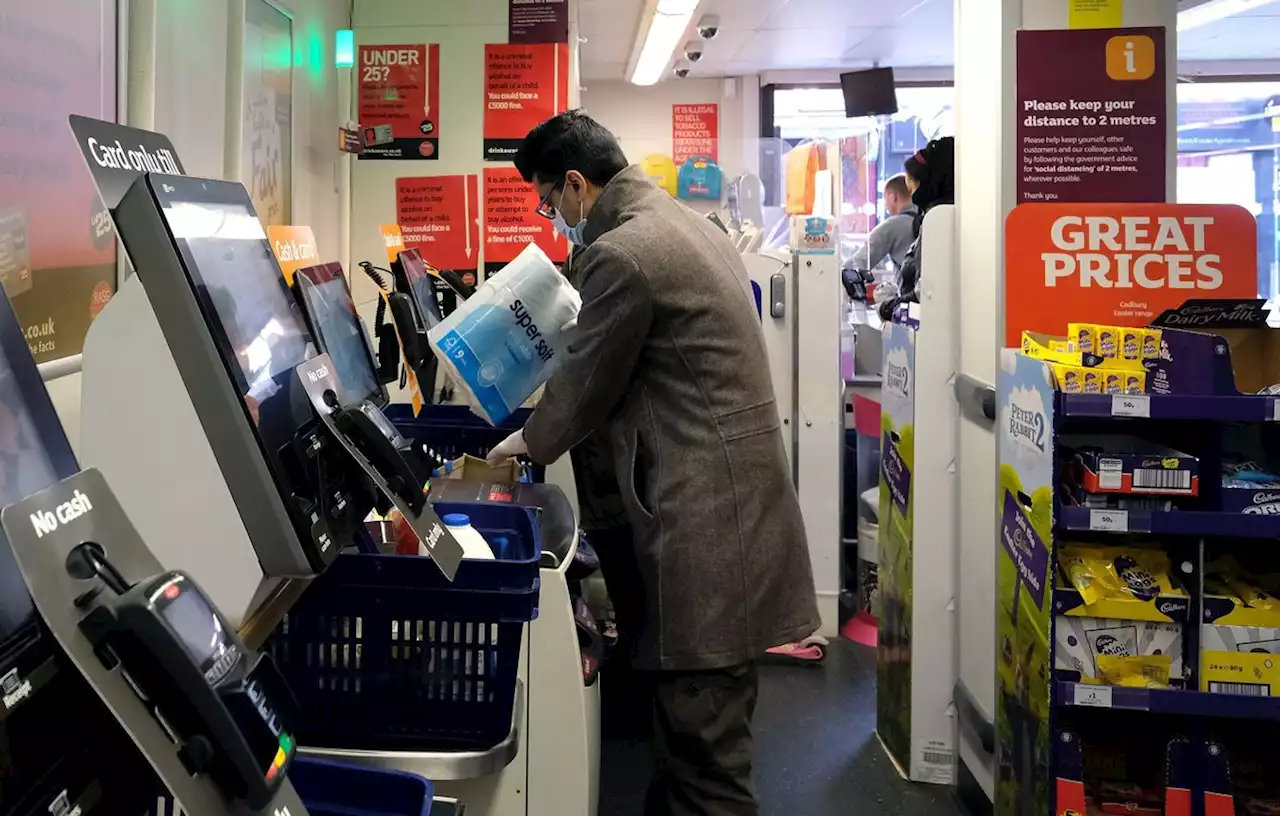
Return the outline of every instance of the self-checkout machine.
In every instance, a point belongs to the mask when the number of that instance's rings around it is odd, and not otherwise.
[[[303,815],[306,811],[286,776],[296,751],[289,728],[293,698],[270,659],[247,646],[189,574],[166,570],[141,539],[99,471],[79,469],[7,298],[0,297],[0,401],[5,405],[4,480],[7,498],[34,491],[0,511],[0,569],[12,591],[4,603],[29,615],[32,602],[43,622],[37,634],[57,644],[57,674],[79,677],[114,716],[66,725],[57,717],[61,707],[73,712],[101,710],[76,690],[32,675],[5,696],[4,709],[11,714],[33,694],[50,736],[38,741],[6,724],[7,750],[48,761],[47,778],[31,784],[9,774],[4,787],[25,786],[21,800],[6,802],[6,814],[142,813],[153,805],[155,775],[191,816],[230,814]],[[117,757],[97,756],[104,768],[84,768],[78,746],[107,745]]]
[[[74,595],[50,595],[48,584],[37,585],[40,608],[33,598],[8,538],[0,533],[0,743],[0,813],[10,816],[43,816],[73,813],[142,813],[155,802],[153,769],[90,680],[83,676],[40,613],[46,608],[70,609]],[[0,295],[0,414],[4,431],[0,445],[0,506],[7,506],[74,476],[79,469],[7,298]],[[42,540],[36,558],[49,552]],[[31,517],[17,517],[30,528]]]
[[[451,579],[462,552],[422,495],[423,474],[411,465],[403,441],[374,406],[346,403],[328,355],[319,355],[289,293],[244,188],[238,184],[141,170],[182,170],[169,143],[155,134],[73,117],[73,128],[137,273],[124,281],[85,339],[82,431],[84,454],[121,488],[120,501],[165,562],[193,575],[251,646],[263,642],[308,584],[360,535],[369,510],[378,505],[398,508],[440,569]]]
[[[518,778],[509,773],[496,777],[480,763],[435,768],[438,788],[468,803],[469,812],[499,816],[554,814],[592,816],[596,811],[599,786],[600,714],[599,684],[594,680],[599,658],[585,653],[579,642],[594,636],[575,621],[590,619],[570,590],[570,576],[578,545],[578,527],[573,503],[558,485],[444,479],[433,480],[432,497],[447,501],[508,501],[534,509],[539,514],[542,539],[541,591],[538,617],[529,623],[519,676],[529,702],[523,713],[525,735],[511,764],[528,767],[527,785],[519,789]],[[392,264],[395,287],[388,300],[409,365],[418,371],[420,381],[434,378],[437,362],[427,340],[427,332],[443,319],[432,280],[417,250],[400,251]],[[396,766],[422,773],[422,760]],[[461,778],[464,772],[476,778]]]

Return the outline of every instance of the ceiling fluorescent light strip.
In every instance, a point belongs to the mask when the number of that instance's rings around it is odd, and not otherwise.
[[[1177,13],[1177,31],[1182,32],[1196,28],[1269,4],[1275,0],[1207,0],[1209,1]]]
[[[631,77],[631,83],[639,85],[653,85],[661,79],[675,49],[681,41],[701,0],[659,0],[650,20],[644,42]]]

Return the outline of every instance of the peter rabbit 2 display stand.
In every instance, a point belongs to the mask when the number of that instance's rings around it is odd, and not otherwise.
[[[999,462],[997,572],[997,675],[996,752],[998,761],[995,806],[996,816],[1037,816],[1085,812],[1082,734],[1067,715],[1081,707],[1141,711],[1184,718],[1219,717],[1271,720],[1280,718],[1278,699],[1188,690],[1087,684],[1059,667],[1071,662],[1074,637],[1059,632],[1059,616],[1083,610],[1079,592],[1055,582],[1056,549],[1063,532],[1106,537],[1133,532],[1158,534],[1173,557],[1183,584],[1193,588],[1200,580],[1205,535],[1274,539],[1280,531],[1277,517],[1187,510],[1159,512],[1060,507],[1055,500],[1056,448],[1062,427],[1077,417],[1094,427],[1105,417],[1124,417],[1129,423],[1151,419],[1266,421],[1276,416],[1274,396],[1187,397],[1150,395],[1056,394],[1048,365],[1008,349],[1002,352],[997,397]],[[1225,749],[1212,738],[1191,740],[1179,735],[1165,747],[1164,816],[1234,814]],[[1194,689],[1199,650],[1198,601],[1194,594],[1150,603],[1149,620],[1184,626],[1177,654],[1183,683]]]
[[[953,338],[957,315],[953,285],[955,230],[954,208],[948,205],[932,208],[923,223],[920,303],[901,307],[884,329],[881,399],[881,457],[878,555],[881,610],[879,620],[877,674],[877,733],[893,761],[914,781],[950,785],[954,780],[956,722],[952,701],[956,670],[954,580],[957,545],[955,468],[957,420],[953,390],[956,361]]]

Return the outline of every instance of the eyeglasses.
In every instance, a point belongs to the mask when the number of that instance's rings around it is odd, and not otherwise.
[[[556,213],[556,207],[550,203],[550,199],[555,190],[554,186],[550,191],[541,198],[535,210],[538,215],[549,220],[554,220]]]

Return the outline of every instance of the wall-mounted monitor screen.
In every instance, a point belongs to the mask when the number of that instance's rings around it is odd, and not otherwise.
[[[339,378],[350,402],[368,400],[380,405],[385,401],[382,388],[376,376],[373,352],[358,315],[340,263],[330,263],[301,269],[295,273],[295,285],[310,321],[320,351],[328,353],[334,364]]]
[[[840,78],[847,118],[896,114],[898,110],[893,70],[892,68],[875,68],[871,69],[840,74]]]

